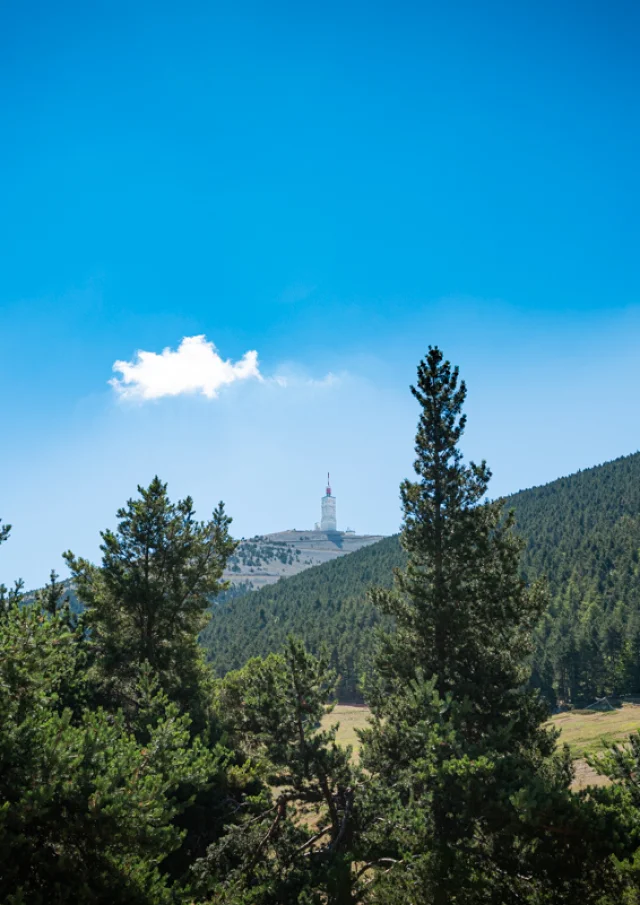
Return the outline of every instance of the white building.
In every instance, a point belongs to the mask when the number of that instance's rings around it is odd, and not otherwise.
[[[325,496],[321,500],[321,513],[320,530],[326,532],[337,531],[336,508],[336,498],[332,496],[329,475],[328,473],[328,478]]]

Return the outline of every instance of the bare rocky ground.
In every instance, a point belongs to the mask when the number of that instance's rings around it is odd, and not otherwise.
[[[234,585],[250,585],[252,590],[274,583],[283,577],[297,574],[313,566],[319,565],[380,541],[383,536],[371,535],[358,535],[348,532],[330,532],[290,530],[241,540],[238,549],[230,561],[224,577]]]

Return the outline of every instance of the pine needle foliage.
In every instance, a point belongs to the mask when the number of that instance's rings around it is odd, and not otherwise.
[[[86,624],[89,629],[97,679],[106,697],[127,707],[143,663],[148,663],[169,697],[197,717],[197,698],[203,677],[202,655],[197,643],[197,635],[206,622],[211,599],[225,586],[222,577],[226,563],[236,546],[229,533],[230,521],[221,502],[209,521],[197,522],[191,497],[173,503],[169,498],[166,484],[155,477],[148,488],[138,487],[139,496],[117,512],[118,529],[102,531],[102,563],[99,567],[69,552],[64,555],[71,571],[77,596],[86,608]]]
[[[160,867],[167,856],[180,846],[184,834],[174,822],[190,803],[183,793],[185,786],[195,791],[206,788],[210,776],[219,769],[215,755],[191,737],[188,717],[161,695],[154,697],[154,718],[148,721],[146,745],[130,731],[121,713],[110,713],[101,708],[66,707],[67,700],[79,702],[86,698],[85,679],[77,661],[84,655],[76,631],[70,628],[63,614],[48,615],[35,606],[15,606],[8,612],[0,631],[0,900],[7,905],[90,905],[168,905],[177,899]]]
[[[467,388],[439,349],[432,349],[419,367],[417,385],[410,390],[422,408],[416,438],[415,481],[405,480],[400,487],[405,519],[400,541],[408,556],[407,568],[396,572],[396,588],[374,590],[370,598],[375,606],[393,617],[396,631],[382,635],[376,664],[380,676],[394,686],[413,677],[418,667],[426,677],[435,676],[435,687],[440,697],[452,693],[469,704],[467,730],[470,736],[509,723],[522,709],[522,701],[513,699],[513,691],[527,680],[526,658],[532,651],[532,632],[547,602],[541,585],[527,586],[519,574],[523,543],[513,530],[513,515],[504,513],[502,501],[481,502],[487,491],[491,474],[485,462],[464,464],[458,446],[467,422],[462,412]],[[533,718],[545,715],[542,706]]]
[[[570,793],[571,769],[567,753],[554,757],[556,734],[544,726],[548,710],[536,692],[525,689],[533,629],[547,601],[540,585],[527,586],[520,574],[521,541],[513,532],[513,517],[504,513],[501,501],[483,502],[491,474],[485,462],[464,464],[459,447],[466,423],[463,411],[467,388],[438,348],[430,348],[412,391],[421,408],[416,440],[415,479],[400,486],[405,518],[401,539],[408,560],[405,570],[397,570],[395,587],[372,592],[372,603],[393,618],[397,630],[380,634],[376,676],[368,691],[374,716],[372,728],[363,732],[363,764],[387,786],[395,788],[407,812],[404,821],[389,826],[389,835],[405,853],[402,866],[393,873],[388,902],[409,898],[425,905],[525,902],[574,902],[579,889],[594,902],[603,890],[599,879],[611,874],[608,845],[602,845],[592,809]],[[585,851],[590,849],[592,868],[585,869]]]
[[[370,878],[355,866],[366,864],[371,847],[366,831],[372,820],[363,803],[364,775],[351,761],[351,751],[336,745],[337,725],[321,729],[320,719],[332,711],[331,701],[335,679],[325,653],[317,658],[307,652],[301,642],[289,637],[284,654],[250,660],[242,670],[229,674],[218,687],[218,707],[235,744],[260,766],[267,786],[261,797],[246,801],[246,817],[215,844],[195,870],[199,889],[210,894],[213,902],[252,902],[270,905],[286,902],[325,905],[354,905],[362,900]]]

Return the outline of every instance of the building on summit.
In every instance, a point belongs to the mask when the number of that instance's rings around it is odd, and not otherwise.
[[[328,473],[327,487],[325,495],[321,500],[321,520],[319,526],[319,530],[326,532],[337,532],[336,505],[336,498],[332,495],[330,483],[330,477]]]

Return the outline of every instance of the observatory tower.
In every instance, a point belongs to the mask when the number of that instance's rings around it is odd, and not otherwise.
[[[326,493],[321,502],[321,515],[320,530],[326,532],[333,532],[337,531],[336,511],[336,498],[331,494],[330,478],[328,473]]]

